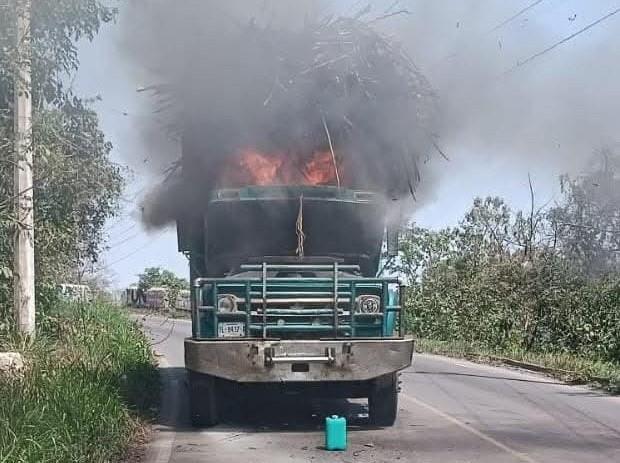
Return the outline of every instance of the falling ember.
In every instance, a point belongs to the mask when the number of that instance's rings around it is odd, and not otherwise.
[[[337,185],[337,176],[336,169],[341,170],[341,165],[335,166],[333,157],[330,151],[319,151],[308,156],[299,158],[282,153],[264,153],[251,149],[245,149],[238,152],[236,156],[232,156],[222,172],[220,180],[221,186],[274,185],[288,184],[307,185]]]

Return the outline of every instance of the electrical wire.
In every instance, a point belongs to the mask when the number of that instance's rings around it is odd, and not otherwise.
[[[502,21],[498,24],[485,32],[478,33],[475,37],[477,39],[483,39],[494,32],[495,32],[524,14],[526,12],[543,2],[545,0],[536,0],[520,10],[516,13]],[[445,56],[439,60],[430,65],[433,66],[440,65],[448,60],[456,57],[467,51],[471,47],[471,43],[470,45],[466,45],[459,51],[457,51]]]
[[[545,0],[536,0],[513,15],[500,23],[488,31],[488,33],[494,32],[498,30],[511,22],[526,12],[544,1]]]
[[[620,7],[619,7],[582,28],[548,47],[530,56],[526,59],[517,63],[516,65],[504,72],[504,75],[508,74],[530,62],[554,49],[559,46],[571,40],[582,33],[601,23],[606,20],[620,12]]]
[[[137,248],[121,257],[106,265],[101,270],[109,269],[108,268],[131,257],[155,243],[155,239],[151,239],[144,245]],[[164,233],[164,229],[154,236],[159,236]]]
[[[119,238],[123,236],[128,232],[134,229],[137,225],[137,223],[134,223],[128,227],[124,229],[119,232],[113,234],[117,237],[115,238]],[[111,233],[111,229],[109,230],[105,230],[109,233]],[[117,225],[118,225],[122,222],[118,220]]]
[[[143,233],[139,232],[138,232],[120,241],[110,244],[106,246],[108,250],[122,245],[138,237]]]

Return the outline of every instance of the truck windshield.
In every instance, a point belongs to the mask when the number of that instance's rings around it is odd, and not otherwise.
[[[212,202],[209,207],[206,227],[207,233],[206,242],[208,267],[216,273],[224,273],[251,259],[263,256],[297,256],[301,254],[306,257],[338,257],[345,263],[359,264],[364,274],[375,274],[383,237],[384,224],[381,206],[376,203],[315,199],[290,199],[230,200]]]

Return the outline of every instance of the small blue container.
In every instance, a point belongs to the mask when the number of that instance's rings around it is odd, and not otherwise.
[[[342,451],[347,449],[347,431],[346,418],[333,415],[325,419],[325,446],[328,451]]]

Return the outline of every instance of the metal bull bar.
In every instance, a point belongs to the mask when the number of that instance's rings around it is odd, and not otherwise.
[[[203,339],[200,321],[203,314],[211,317],[215,331],[218,325],[218,296],[225,288],[239,294],[244,293],[245,297],[237,297],[237,301],[246,310],[235,313],[236,319],[244,321],[246,336],[250,336],[251,329],[260,329],[263,338],[267,338],[271,327],[268,323],[269,304],[304,303],[316,304],[323,303],[331,307],[332,316],[331,331],[334,338],[338,337],[341,330],[350,330],[351,336],[355,336],[356,326],[354,312],[358,287],[366,285],[382,285],[381,304],[383,311],[375,315],[382,318],[392,311],[398,315],[398,326],[402,338],[401,300],[395,301],[393,305],[389,305],[388,292],[388,285],[400,283],[394,278],[339,277],[340,271],[359,271],[359,265],[343,265],[336,262],[332,264],[245,264],[239,267],[243,270],[260,272],[260,276],[244,278],[197,278],[194,282],[193,321],[193,337]],[[288,291],[270,292],[270,284],[293,284],[301,282],[326,283],[326,288],[292,292]],[[330,277],[268,277],[269,271],[331,271]],[[350,324],[340,325],[341,307],[342,303],[349,303]],[[205,301],[203,295],[205,287],[212,285],[210,301]],[[261,321],[260,325],[252,322],[252,317],[260,316]],[[348,286],[349,291],[340,292],[341,285]],[[289,310],[299,315],[305,315],[304,311]],[[319,325],[327,330],[330,325]],[[254,304],[255,312],[251,311]],[[320,361],[326,360],[320,356]],[[262,313],[257,310],[259,306]]]
[[[263,337],[266,337],[267,323],[267,274],[268,270],[311,270],[315,271],[326,270],[332,270],[333,286],[333,300],[332,304],[333,316],[333,334],[336,338],[338,334],[339,317],[338,306],[339,302],[338,291],[338,272],[341,270],[347,270],[360,271],[359,265],[345,265],[339,266],[338,262],[334,262],[333,265],[290,264],[270,265],[266,263],[262,263],[262,265],[248,264],[241,265],[241,270],[262,270],[262,297],[263,319]],[[351,301],[352,305],[355,302]]]

